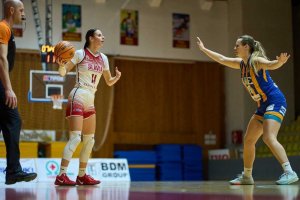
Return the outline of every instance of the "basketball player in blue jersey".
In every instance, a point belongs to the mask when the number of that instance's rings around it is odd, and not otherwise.
[[[260,42],[256,41],[250,35],[243,35],[237,39],[234,49],[237,58],[230,58],[208,49],[204,45],[198,36],[198,39],[197,43],[201,51],[205,53],[209,57],[219,63],[228,67],[241,70],[241,78],[243,83],[253,100],[257,102],[258,106],[257,110],[250,120],[244,137],[243,159],[244,163],[244,172],[236,178],[230,181],[230,184],[237,185],[250,185],[255,184],[252,175],[252,169],[255,156],[255,145],[258,139],[262,136],[263,141],[269,148],[273,154],[282,166],[284,172],[276,182],[277,184],[282,185],[290,184],[294,182],[298,181],[298,176],[292,169],[283,146],[278,142],[277,137],[282,121],[285,115],[287,106],[285,98],[283,94],[270,77],[268,70],[274,70],[279,68],[291,57],[286,53],[282,53],[276,57],[276,60],[270,60],[266,57],[265,52]]]

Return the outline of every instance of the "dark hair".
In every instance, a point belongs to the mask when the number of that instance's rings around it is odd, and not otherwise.
[[[90,44],[89,37],[92,36],[93,37],[95,32],[96,32],[97,29],[93,28],[95,29],[89,29],[86,34],[85,39],[86,41],[84,45],[84,49],[86,49]]]

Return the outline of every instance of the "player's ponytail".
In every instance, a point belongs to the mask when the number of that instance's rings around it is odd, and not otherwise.
[[[251,60],[251,64],[254,68],[256,75],[258,75],[257,68],[257,62],[254,61],[258,59],[255,58],[260,57],[262,57],[268,59],[266,55],[265,51],[263,47],[259,41],[254,41],[255,46],[254,48],[254,52],[252,54]]]
[[[85,39],[86,40],[84,45],[84,49],[85,49],[90,45],[90,41],[89,38],[94,36],[94,34],[97,29],[89,29],[86,34]]]
[[[255,49],[254,47],[254,52],[252,54],[254,53],[258,55],[259,57],[263,57],[267,59],[268,59],[266,55],[265,51],[262,45],[259,41],[254,41]]]

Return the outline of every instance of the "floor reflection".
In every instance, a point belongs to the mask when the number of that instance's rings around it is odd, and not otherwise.
[[[62,186],[56,186],[52,183],[19,183],[12,185],[0,184],[0,200],[21,200],[25,199],[36,200],[50,200],[54,199],[65,200],[89,199],[93,200],[97,199],[108,200],[151,200],[155,199],[160,200],[176,200],[205,199],[236,199],[251,200],[255,199],[290,200],[299,199],[299,187],[297,184],[293,185],[286,185],[280,186],[270,182],[262,182],[255,185],[233,186],[224,181],[208,181],[204,182],[123,182],[108,182],[93,186],[78,186],[74,187]]]

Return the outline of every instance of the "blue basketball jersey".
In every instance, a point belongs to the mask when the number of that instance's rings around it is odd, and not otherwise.
[[[242,60],[240,64],[241,73],[241,77],[243,84],[249,93],[253,100],[257,102],[258,106],[256,113],[256,115],[266,118],[266,114],[276,116],[282,120],[285,114],[287,105],[286,100],[283,94],[278,87],[274,82],[271,77],[268,70],[260,69],[256,74],[254,70],[250,63],[250,58],[246,65]]]

